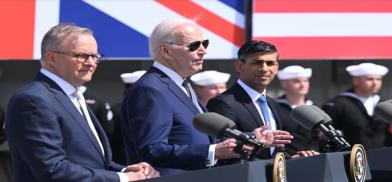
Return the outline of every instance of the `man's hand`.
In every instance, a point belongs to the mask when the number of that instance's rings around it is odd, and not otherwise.
[[[255,129],[251,132],[255,135],[256,139],[257,140],[264,144],[264,147],[270,147],[273,143],[274,135],[270,132],[267,131],[268,127],[266,126],[262,126],[260,127]]]
[[[299,151],[294,155],[291,157],[294,159],[302,157],[308,157],[315,156],[320,154],[319,152],[312,150],[308,150],[310,151]]]
[[[154,169],[151,165],[145,162],[142,162],[137,164],[131,165],[126,167],[125,173],[127,174],[129,180],[131,181],[144,179],[148,179],[161,176],[160,175],[159,172]]]
[[[268,126],[265,125],[265,126],[260,127],[253,130],[253,134],[255,134],[257,140],[258,140],[264,144],[266,148],[267,147],[284,147],[286,143],[287,144],[290,144],[292,139],[294,138],[289,132],[280,130],[275,130],[271,131],[267,130]]]
[[[225,140],[217,144],[216,143],[215,152],[215,158],[218,159],[222,159],[239,158],[240,156],[240,155],[234,152],[234,149],[237,145],[236,140],[232,138]],[[242,150],[251,151],[253,150],[253,147],[248,146],[244,145]]]

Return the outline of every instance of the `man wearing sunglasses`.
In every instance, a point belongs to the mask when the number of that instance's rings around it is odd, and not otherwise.
[[[135,164],[127,167],[114,163],[111,159],[112,155],[107,137],[91,109],[87,106],[84,98],[79,89],[85,83],[91,80],[93,74],[102,58],[98,51],[97,43],[91,30],[69,24],[61,24],[55,26],[48,31],[43,38],[41,50],[42,57],[40,62],[42,67],[34,80],[16,92],[9,102],[6,118],[6,132],[9,143],[12,158],[13,170],[13,181],[18,182],[58,181],[69,182],[77,181],[82,182],[96,182],[100,181],[113,182],[119,182],[139,180],[154,177],[160,175],[148,163]]]
[[[162,22],[154,29],[150,37],[150,54],[155,61],[152,66],[129,90],[123,103],[122,112],[123,117],[122,124],[128,163],[136,163],[140,161],[147,161],[160,171],[161,175],[181,173],[185,170],[192,170],[204,168],[214,165],[215,159],[236,158],[240,156],[232,151],[236,145],[234,139],[229,139],[214,145],[214,139],[196,130],[192,124],[193,117],[197,114],[207,111],[202,103],[198,100],[195,93],[186,79],[202,69],[204,58],[209,41],[205,39],[201,30],[193,21],[182,19],[170,19]]]
[[[261,41],[248,41],[238,50],[238,59],[235,63],[235,68],[240,77],[234,85],[225,92],[210,100],[207,105],[208,110],[212,112],[216,112],[234,121],[240,131],[253,133],[258,140],[265,132],[270,132],[274,137],[270,148],[266,148],[259,153],[258,157],[264,159],[270,159],[276,152],[281,150],[285,145],[291,143],[293,136],[288,132],[282,130],[282,124],[279,117],[278,108],[276,101],[266,95],[266,89],[275,76],[279,67],[278,58],[279,54],[275,46],[267,42]],[[294,157],[314,155],[318,153],[311,151],[302,151],[297,153]],[[226,161],[222,161],[222,164],[228,164],[237,162],[237,160],[230,160]]]

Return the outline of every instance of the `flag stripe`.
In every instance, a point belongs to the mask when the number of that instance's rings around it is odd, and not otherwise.
[[[392,23],[390,23],[392,19],[392,13],[259,13],[254,15],[253,24],[253,30],[254,36],[387,36],[392,35]]]
[[[2,45],[0,48],[0,59],[31,59],[33,52],[33,43],[34,25],[35,5],[35,1],[14,0],[12,1],[4,1],[0,2],[0,22],[2,23],[3,27],[0,34],[0,38]]]
[[[311,12],[369,12],[392,12],[392,1],[388,0],[255,0],[254,5],[254,12],[259,13],[265,13],[272,12],[276,13],[281,12],[296,12],[300,13]]]
[[[59,16],[60,0],[49,0],[51,1],[43,0],[36,0],[36,8],[35,21],[34,42],[34,59],[40,59],[41,55],[41,42],[46,32],[52,27],[59,23]]]
[[[277,46],[280,53],[280,57],[283,59],[356,59],[386,59],[392,57],[392,52],[390,46],[392,43],[392,36],[387,37],[254,37],[255,39],[269,42]]]
[[[235,45],[239,46],[244,42],[244,37],[239,35],[244,35],[244,30],[237,26],[214,14],[200,6],[188,0],[179,1],[165,0],[156,0],[161,4],[183,16],[190,18],[194,18],[201,17],[197,22],[205,28],[213,32],[227,40],[234,43]]]
[[[204,1],[196,0],[192,0],[193,3],[197,4],[211,12],[212,12],[222,18],[231,23],[236,25],[241,28],[244,28],[245,23],[245,19],[244,15],[236,11],[231,7],[226,5],[219,1],[215,0]]]

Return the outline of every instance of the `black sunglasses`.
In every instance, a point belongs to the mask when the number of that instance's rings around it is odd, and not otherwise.
[[[188,45],[185,47],[188,47],[190,52],[196,51],[200,46],[200,45],[204,45],[202,46],[206,49],[207,48],[209,44],[209,40],[207,38],[206,40],[200,41],[196,41],[192,42]]]

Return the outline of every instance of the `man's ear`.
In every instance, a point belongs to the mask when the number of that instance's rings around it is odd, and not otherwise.
[[[55,59],[55,54],[51,52],[46,52],[45,55],[45,64],[49,64],[49,65],[53,64],[56,60]]]
[[[241,72],[243,65],[244,67],[244,62],[240,60],[236,60],[234,64],[236,70],[239,74]]]
[[[162,44],[162,45],[159,46],[159,51],[162,56],[168,60],[171,60],[170,50],[166,47],[168,46],[166,46]]]

